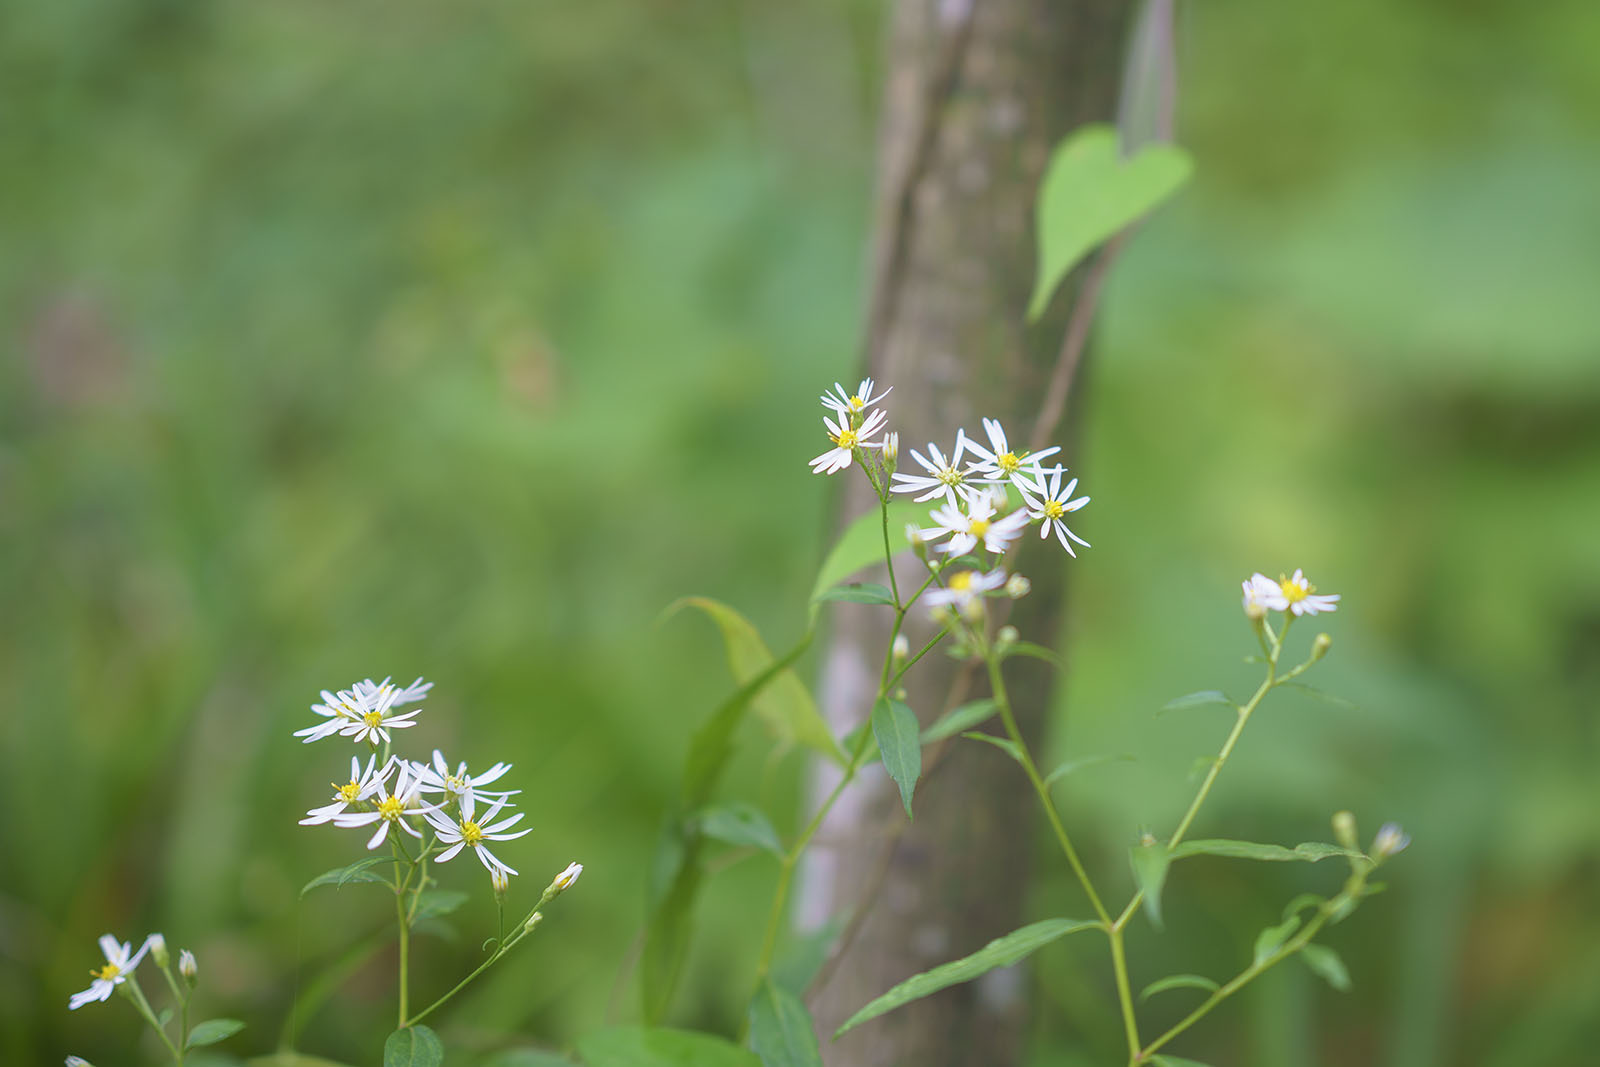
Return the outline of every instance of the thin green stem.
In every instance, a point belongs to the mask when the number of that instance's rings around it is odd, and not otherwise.
[[[1043,807],[1060,846],[1100,920],[1109,927],[1111,920],[1061,822],[1048,790],[1041,777],[1018,728],[1003,679],[999,661],[991,648],[984,651],[992,691],[1009,738],[1017,749],[1019,760]]]
[[[903,618],[905,608],[901,604],[893,560],[894,554],[891,546],[888,525],[888,497],[880,491],[880,507],[881,523],[886,562],[892,595],[894,599],[897,615]]]
[[[1106,929],[1111,946],[1112,958],[1120,1008],[1129,1050],[1130,1062],[1139,1055],[1140,1045],[1136,1016],[1132,998],[1121,928],[1109,924]]]
[[[131,973],[124,983],[128,990],[128,996],[138,1012],[156,1032],[173,1057],[175,1064],[181,1067],[184,1062],[184,1050],[181,1044],[174,1044],[157,1018],[136,978]],[[180,1041],[186,1040],[186,1034],[180,1034]]]

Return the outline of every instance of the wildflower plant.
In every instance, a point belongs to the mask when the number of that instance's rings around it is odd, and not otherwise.
[[[106,962],[91,971],[93,978],[89,988],[71,997],[68,1009],[77,1010],[90,1003],[107,1001],[114,994],[122,996],[152,1029],[177,1065],[182,1066],[190,1050],[223,1041],[243,1029],[245,1024],[235,1019],[215,1018],[202,1021],[191,1028],[188,1022],[192,996],[198,984],[199,969],[195,956],[187,949],[181,950],[177,967],[178,977],[174,976],[170,951],[162,934],[152,932],[135,952],[130,944],[106,933],[98,941]],[[157,1012],[141,987],[136,971],[147,955],[162,976],[171,994],[172,1004]],[[88,1064],[80,1057],[68,1056],[67,1065]],[[170,1028],[175,1015],[177,1028]]]
[[[1196,1067],[1170,1052],[1190,1028],[1242,988],[1293,956],[1341,990],[1351,981],[1343,961],[1318,937],[1378,890],[1372,876],[1409,842],[1391,823],[1363,850],[1348,811],[1333,817],[1333,841],[1287,846],[1194,836],[1202,810],[1250,723],[1270,695],[1315,667],[1333,645],[1324,632],[1298,650],[1290,631],[1300,617],[1336,611],[1340,597],[1318,592],[1301,569],[1275,580],[1256,572],[1241,583],[1244,624],[1264,673],[1250,698],[1236,703],[1217,691],[1190,693],[1167,707],[1219,704],[1232,709],[1233,722],[1186,808],[1166,833],[1142,832],[1127,847],[1133,894],[1118,907],[1104,893],[1106,874],[1091,875],[1048,788],[1065,768],[1043,773],[1020,729],[1005,677],[1009,657],[1042,652],[1005,621],[1007,602],[1030,594],[1031,582],[1016,570],[1013,553],[1032,529],[1073,558],[1090,543],[1068,526],[1091,501],[1054,446],[1030,453],[1015,449],[998,419],[982,420],[984,445],[956,427],[953,449],[908,450],[918,473],[900,471],[899,438],[882,403],[891,391],[866,379],[853,394],[838,385],[822,398],[830,450],[810,461],[813,473],[829,477],[856,469],[873,491],[879,507],[849,526],[821,570],[808,633],[792,651],[774,657],[737,611],[700,597],[686,601],[718,621],[742,685],[695,736],[685,771],[685,810],[664,837],[647,934],[642,979],[646,1022],[659,1020],[669,1004],[688,939],[693,898],[707,869],[702,853],[714,842],[769,853],[778,860],[778,875],[755,970],[743,1039],[767,1067],[807,1067],[822,1062],[813,1022],[802,999],[772,976],[796,866],[841,794],[870,761],[882,762],[910,818],[927,745],[958,737],[993,745],[1009,755],[1030,785],[1081,897],[1071,916],[1040,918],[966,956],[910,977],[863,1006],[837,1029],[835,1037],[921,997],[1018,961],[1068,934],[1096,931],[1103,936],[1130,1066]],[[1288,901],[1280,920],[1256,936],[1246,967],[1224,980],[1177,974],[1145,981],[1138,1000],[1180,988],[1206,994],[1188,1015],[1159,1034],[1142,1028],[1125,944],[1140,916],[1161,931],[1163,891],[1171,864],[1200,855],[1259,861],[1339,861],[1347,868],[1341,884]],[[712,802],[713,787],[730,754],[732,732],[746,710],[766,699],[765,715],[783,739],[807,745],[838,766],[834,788],[787,840],[756,808]],[[859,725],[843,737],[832,736],[790,667],[809,645],[820,606],[832,600],[871,605],[883,611],[888,640],[874,697],[862,705]],[[983,670],[990,694],[925,725],[907,704],[905,678],[938,647]],[[913,611],[930,614],[938,629],[920,648],[908,642],[904,624]],[[874,561],[885,565],[888,584],[844,580]],[[894,562],[908,550],[917,562],[917,579],[908,583]],[[905,523],[903,540],[890,535],[904,520],[907,498],[925,517]]]

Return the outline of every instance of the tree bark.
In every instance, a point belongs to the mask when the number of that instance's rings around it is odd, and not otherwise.
[[[1034,272],[1033,205],[1037,186],[1054,144],[1073,127],[1112,118],[1130,3],[1113,0],[899,0],[894,9],[881,140],[866,362],[870,373],[894,389],[886,404],[903,453],[932,439],[948,453],[959,425],[981,433],[980,417],[1000,417],[1017,446],[1028,443],[1062,335],[1061,315],[1029,328],[1024,315]],[[991,747],[960,741],[928,757],[912,824],[907,825],[892,783],[876,767],[842,796],[810,852],[800,896],[802,927],[839,914],[852,921],[839,953],[813,985],[811,1003],[830,1067],[1005,1065],[1019,1060],[1025,1001],[1016,973],[999,972],[909,1005],[829,1042],[833,1030],[865,1003],[912,974],[968,953],[1026,922],[1022,907],[1036,817],[1026,780],[1013,763]],[[853,729],[869,712],[886,635],[881,612],[840,604],[823,666],[822,701],[837,732]],[[1018,563],[1035,587],[1010,616],[1026,639],[1053,646],[1062,605],[1063,560],[1058,545],[1031,538]],[[908,675],[908,701],[925,724],[951,706],[988,694],[985,678],[935,653]],[[1037,742],[1053,684],[1049,667],[1021,658],[1008,663],[1008,681],[1024,733]],[[871,491],[858,480],[846,484],[844,519],[876,507]],[[934,632],[920,609],[908,621],[913,649]],[[902,590],[924,573],[912,562],[901,579]],[[815,784],[825,794],[836,779],[823,767]]]

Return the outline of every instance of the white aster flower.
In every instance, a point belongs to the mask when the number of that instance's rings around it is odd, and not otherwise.
[[[305,738],[303,743],[310,743],[334,734],[350,724],[359,722],[364,707],[361,700],[351,691],[341,691],[336,694],[325,690],[321,692],[322,703],[310,705],[313,712],[327,721],[294,732],[293,736]]]
[[[358,684],[358,690],[352,693],[360,704],[358,718],[341,726],[338,731],[341,736],[353,737],[357,743],[366,742],[375,747],[381,742],[387,744],[393,740],[389,730],[416,726],[414,719],[420,712],[420,708],[396,714],[394,710],[397,697],[412,689],[400,690],[386,683],[369,689]]]
[[[419,677],[409,687],[395,688],[387,677],[383,683],[374,683],[370,678],[356,683],[349,689],[333,693],[326,690],[321,692],[322,703],[312,705],[311,710],[326,721],[295,732],[293,736],[302,737],[306,744],[340,732],[348,735],[361,732],[367,717],[380,708],[398,707],[423,700],[432,686]],[[413,711],[404,716],[392,717],[382,725],[394,727],[413,725],[400,720],[414,717],[418,711]],[[380,722],[386,717],[380,713]]]
[[[842,385],[836,382],[834,386],[835,395],[824,392],[820,399],[824,406],[840,415],[843,421],[848,422],[855,416],[859,416],[868,408],[879,401],[891,391],[892,387],[886,388],[876,396],[872,395],[874,384],[871,377],[862,380],[855,394],[849,396]]]
[[[316,825],[333,821],[334,817],[343,813],[352,805],[366,801],[384,784],[396,761],[392,759],[381,768],[375,768],[375,755],[369,757],[365,769],[361,768],[359,757],[351,757],[351,779],[344,785],[334,782],[333,803],[309,810],[306,818],[299,820],[299,825]]]
[[[1268,597],[1277,591],[1277,584],[1258,573],[1241,582],[1242,596],[1242,607],[1247,617],[1253,620],[1261,620],[1269,609]]]
[[[919,475],[897,472],[892,475],[892,491],[897,492],[922,494],[913,498],[915,502],[924,502],[942,494],[953,508],[958,502],[957,487],[965,484],[966,474],[959,466],[970,443],[962,430],[958,430],[957,440],[954,452],[948,460],[934,443],[928,445],[928,459],[914,449],[910,450],[911,457],[929,474]]]
[[[452,775],[442,754],[437,748],[433,753],[432,766],[419,762],[413,763],[413,771],[422,782],[421,791],[425,793],[439,792],[444,794],[446,801],[453,800],[464,805],[471,805],[477,796],[491,801],[508,797],[521,791],[481,791],[480,787],[496,781],[512,768],[510,764],[499,762],[479,775],[467,774],[467,765],[463,760]]]
[[[525,829],[512,833],[505,832],[525,816],[520,812],[498,823],[491,822],[508,802],[502,797],[487,810],[481,820],[475,819],[473,803],[465,798],[457,819],[446,817],[437,809],[430,810],[426,817],[434,829],[440,841],[451,846],[435,858],[437,862],[445,862],[453,858],[464,848],[471,848],[492,877],[497,870],[513,876],[518,873],[489,852],[483,842],[511,840],[529,833],[532,829]]]
[[[583,871],[582,863],[573,862],[560,872],[546,889],[545,895],[552,897],[557,896],[569,889],[574,885]]]
[[[357,695],[369,699],[376,699],[384,690],[393,689],[395,693],[390,701],[391,706],[399,707],[424,700],[434,683],[424,682],[420,675],[413,683],[404,687],[393,687],[391,678],[386,677],[382,683],[375,683],[369,678],[355,684],[352,688]]]
[[[945,586],[925,593],[923,600],[929,605],[935,607],[950,605],[969,615],[980,605],[983,594],[1004,587],[1007,577],[1003,569],[997,568],[987,574],[970,570],[960,571],[950,576]]]
[[[1078,484],[1078,478],[1073,478],[1063,487],[1061,483],[1062,468],[1058,466],[1049,472],[1048,477],[1041,471],[1036,482],[1018,478],[1015,482],[1028,507],[1028,513],[1031,518],[1041,521],[1041,538],[1046,538],[1053,532],[1064,548],[1075,558],[1076,554],[1068,540],[1084,547],[1092,547],[1068,528],[1065,523],[1065,516],[1087,504],[1091,498],[1085,496],[1074,499],[1072,495]]]
[[[996,518],[997,509],[995,497],[987,491],[968,492],[966,511],[946,503],[930,513],[937,526],[923,531],[925,538],[932,541],[950,537],[941,550],[956,558],[974,549],[981,540],[988,551],[997,555],[1004,553],[1012,540],[1016,539],[1028,525],[1028,514],[1022,508],[1002,518]]]
[[[809,462],[814,474],[832,474],[849,466],[855,449],[881,448],[881,443],[866,440],[883,427],[887,417],[882,410],[872,412],[858,428],[853,428],[849,419],[842,415],[838,423],[824,415],[824,421],[829,437],[836,446]]]
[[[420,782],[407,761],[393,761],[399,772],[392,794],[382,781],[372,795],[373,810],[361,812],[344,812],[331,816],[331,822],[342,828],[357,828],[377,823],[378,827],[366,846],[369,850],[376,849],[387,837],[391,826],[395,826],[419,840],[423,835],[406,821],[408,817],[419,814],[426,815],[434,809],[421,805],[418,797]]]
[[[1258,586],[1263,603],[1270,609],[1292,613],[1297,616],[1335,611],[1340,595],[1317,595],[1315,586],[1306,579],[1301,569],[1297,569],[1291,577],[1281,577],[1275,582],[1259,572],[1251,576],[1251,582]]]
[[[135,954],[130,943],[117,941],[110,933],[99,937],[98,943],[107,961],[104,966],[91,970],[94,980],[88,989],[73,995],[69,1002],[69,1010],[75,1010],[90,1001],[106,1001],[117,986],[125,981],[145,955],[150,946],[148,939]]]
[[[1021,487],[1028,475],[1043,476],[1041,461],[1061,451],[1060,446],[1053,446],[1036,453],[1011,450],[1004,428],[998,420],[983,418],[982,423],[992,448],[985,448],[974,440],[968,440],[967,447],[980,460],[971,466],[971,473],[987,481],[998,482],[1011,481]]]

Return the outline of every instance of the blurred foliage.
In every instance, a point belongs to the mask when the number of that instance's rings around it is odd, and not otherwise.
[[[490,1050],[512,1036],[558,1048],[635,1008],[624,965],[641,915],[649,851],[692,726],[731,688],[710,626],[656,615],[678,595],[703,592],[740,607],[778,648],[797,637],[830,517],[828,488],[804,468],[817,449],[816,392],[854,369],[883,12],[862,0],[790,6],[600,0],[555,12],[507,0],[451,4],[60,0],[9,7],[0,47],[1,304],[11,358],[0,361],[0,761],[0,1060],[56,1063],[66,1051],[120,1063],[137,1020],[119,1003],[66,1013],[104,930],[134,939],[153,929],[200,955],[201,1012],[248,1019],[238,1048],[270,1052],[293,999],[389,912],[382,894],[361,885],[295,900],[304,880],[353,856],[351,836],[296,827],[346,753],[292,741],[317,690],[388,673],[438,682],[410,746],[480,763],[509,759],[536,832],[506,851],[532,893],[573,858],[588,868],[524,953],[437,1021],[454,1048]],[[1204,708],[1150,717],[1172,695],[1249,682],[1235,583],[1250,570],[1300,567],[1345,598],[1319,684],[1358,706],[1283,699],[1258,717],[1197,831],[1286,843],[1317,837],[1335,808],[1403,822],[1416,838],[1383,895],[1331,935],[1356,980],[1348,996],[1284,968],[1196,1033],[1189,1054],[1231,1064],[1523,1065],[1585,1063],[1600,1040],[1595,698],[1600,646],[1600,201],[1600,8],[1573,0],[1534,5],[1359,0],[1320,9],[1224,0],[1184,7],[1182,139],[1199,164],[1192,187],[1138,237],[1115,277],[1070,462],[1095,498],[1082,529],[1096,547],[1075,562],[1060,754],[1133,751],[1140,760],[1087,768],[1060,789],[1073,824],[1103,827],[1095,868],[1132,884],[1121,855],[1137,824],[1175,818],[1193,757],[1213,751],[1223,728]],[[1196,859],[1173,871],[1165,933],[1132,937],[1135,984],[1180,970],[1222,977],[1287,898],[1336,875]],[[751,858],[716,876],[675,1024],[733,1031],[773,871]],[[1037,1063],[1099,1064],[1120,1039],[1099,950],[1086,941],[1038,956]],[[304,1019],[298,1046],[364,1063],[388,1027],[390,970],[355,958],[332,1006]],[[441,985],[462,970],[492,918],[482,896],[462,912],[459,938],[419,941],[417,972]],[[728,793],[793,809],[799,759],[765,762],[757,730]],[[1057,864],[1040,865],[1037,914],[1074,914],[1078,898]],[[477,888],[481,873],[455,866],[445,884]]]

